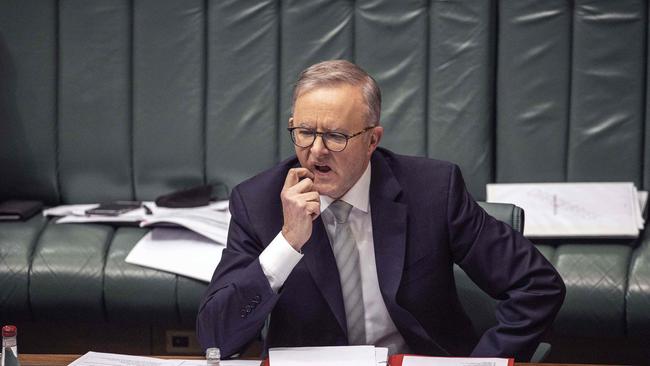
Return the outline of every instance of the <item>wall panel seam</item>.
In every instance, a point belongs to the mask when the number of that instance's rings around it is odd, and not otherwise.
[[[135,0],[130,0],[129,5],[129,63],[128,78],[130,82],[129,85],[129,104],[128,108],[129,118],[129,135],[130,139],[129,143],[130,168],[131,194],[131,199],[136,199],[135,164],[135,117],[134,113],[135,83],[135,25]]]
[[[283,29],[282,24],[282,0],[277,0],[276,4],[277,18],[276,16],[277,26],[277,36],[276,59],[276,112],[275,110],[276,120],[275,138],[276,144],[275,149],[276,163],[281,161],[281,144],[282,144],[280,132],[282,129],[281,113],[282,109],[282,53],[282,33]]]
[[[353,0],[351,2],[352,7],[351,8],[352,12],[351,19],[351,30],[352,36],[350,37],[351,47],[350,53],[351,61],[356,64],[356,33],[357,1]]]
[[[486,182],[495,182],[497,169],[497,131],[498,125],[497,121],[498,115],[498,82],[499,64],[498,60],[499,50],[499,35],[500,29],[499,25],[500,19],[499,13],[500,5],[500,0],[493,0],[490,5],[490,14],[488,20],[488,44],[494,43],[489,49],[489,61],[493,63],[490,68],[486,68],[490,72],[487,76],[486,81],[492,95],[486,95],[487,102],[490,107],[490,120],[491,130],[489,131],[490,139],[490,144],[489,148],[491,155],[490,159],[489,176]]]
[[[571,13],[569,19],[569,30],[568,34],[569,38],[568,67],[567,104],[566,118],[565,139],[564,162],[564,181],[569,181],[569,159],[571,154],[570,149],[570,142],[572,117],[572,97],[573,93],[572,89],[573,81],[573,69],[574,51],[575,5],[575,1],[570,1],[568,9]]]
[[[207,184],[208,179],[207,164],[208,134],[208,115],[207,111],[208,107],[208,87],[209,65],[209,44],[208,40],[209,34],[209,28],[208,24],[209,20],[209,0],[204,0],[202,13],[203,19],[203,40],[202,44],[203,48],[203,59],[202,71],[203,75],[202,82],[201,111],[202,115],[202,158],[202,177],[203,184]]]
[[[645,2],[645,7],[643,16],[645,28],[643,47],[644,47],[642,54],[644,57],[644,65],[643,70],[644,74],[642,78],[643,85],[641,103],[643,107],[641,109],[641,137],[640,152],[641,156],[640,183],[643,188],[642,189],[648,190],[650,187],[650,182],[646,181],[646,178],[650,172],[646,172],[646,169],[650,169],[647,165],[647,158],[645,152],[648,141],[646,140],[648,124],[647,123],[647,112],[648,104],[647,100],[648,94],[648,2]]]
[[[54,47],[55,57],[54,86],[55,90],[54,94],[54,106],[55,110],[54,117],[54,130],[55,170],[55,186],[58,204],[63,203],[61,184],[60,169],[60,108],[61,74],[61,53],[60,48],[61,44],[60,39],[61,9],[60,11],[61,0],[56,0],[55,7],[55,43]]]
[[[430,156],[429,145],[429,122],[430,124],[429,108],[430,75],[430,66],[431,40],[430,36],[431,26],[430,24],[431,20],[431,0],[426,1],[425,18],[426,18],[425,31],[425,41],[424,45],[425,49],[424,74],[424,91],[423,95],[424,101],[423,111],[424,117],[424,129],[423,133],[425,146],[424,147],[424,156],[428,157]]]

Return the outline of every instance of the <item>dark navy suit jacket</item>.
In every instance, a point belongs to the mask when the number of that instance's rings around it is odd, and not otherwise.
[[[424,158],[401,156],[380,148],[373,153],[370,192],[370,201],[376,262],[381,293],[390,316],[413,353],[429,355],[504,356],[527,360],[558,311],[564,297],[564,284],[552,265],[524,237],[507,225],[486,214],[475,202],[466,190],[459,168],[451,163]],[[242,183],[232,191],[230,206],[232,217],[227,245],[200,307],[197,323],[199,341],[204,348],[218,346],[225,357],[239,352],[251,341],[257,338],[270,315],[264,348],[286,346],[345,345],[347,328],[337,268],[322,221],[315,219],[312,235],[303,248],[304,257],[294,269],[278,293],[273,292],[257,258],[281,230],[283,222],[280,194],[288,169],[298,166],[297,158],[292,158]],[[487,293],[501,300],[497,310],[498,324],[478,337],[459,302],[453,277],[454,261]]]

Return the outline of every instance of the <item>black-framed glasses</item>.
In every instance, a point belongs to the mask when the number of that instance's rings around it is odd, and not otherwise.
[[[292,127],[288,128],[293,142],[296,146],[303,148],[307,148],[312,146],[317,136],[321,136],[324,144],[327,149],[334,152],[339,152],[344,150],[348,144],[348,140],[364,133],[371,129],[375,128],[377,126],[369,126],[358,132],[351,135],[338,132],[319,132],[312,128],[300,127]]]

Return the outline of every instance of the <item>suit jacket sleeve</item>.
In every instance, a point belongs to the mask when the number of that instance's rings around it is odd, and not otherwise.
[[[455,262],[463,269],[476,284],[492,297],[500,300],[496,310],[497,325],[487,330],[482,336],[472,352],[472,356],[489,356],[512,357],[522,361],[528,361],[544,333],[551,325],[564,299],[565,289],[563,281],[554,268],[530,242],[509,226],[487,215],[476,203],[467,191],[458,167],[454,165],[450,177],[448,201],[448,222],[450,241]]]
[[[266,277],[263,272],[258,258],[265,246],[254,233],[245,204],[236,187],[231,194],[230,203],[231,218],[227,246],[201,303],[197,319],[197,333],[199,341],[204,348],[219,347],[223,357],[228,357],[241,351],[247,344],[258,336],[267,318],[278,299],[278,295],[272,290]]]

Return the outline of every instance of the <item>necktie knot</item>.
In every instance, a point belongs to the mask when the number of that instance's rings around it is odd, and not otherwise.
[[[347,222],[350,213],[353,206],[341,200],[336,200],[329,206],[331,211],[335,217],[337,223],[343,223]]]

